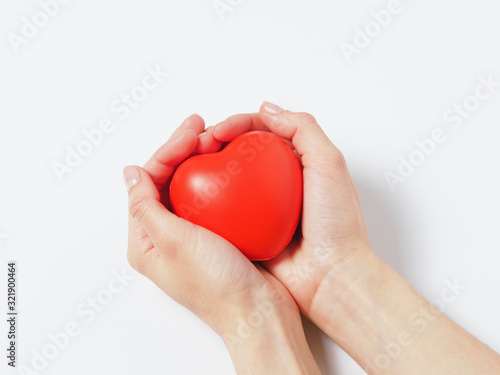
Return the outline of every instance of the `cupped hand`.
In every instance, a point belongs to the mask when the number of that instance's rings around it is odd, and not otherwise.
[[[230,243],[216,234],[176,216],[163,203],[168,206],[168,187],[170,179],[176,168],[182,161],[192,155],[218,151],[223,143],[213,138],[213,127],[205,129],[204,121],[196,114],[186,119],[167,142],[156,152],[143,168],[130,166],[125,169],[124,176],[129,193],[129,234],[128,259],[132,266],[151,280],[172,298],[196,314],[217,332],[222,335],[234,329],[239,317],[247,317],[250,313],[264,304],[271,302],[274,308],[286,310],[285,315],[291,315],[300,320],[298,309],[293,299],[284,287],[260,265],[256,266],[246,258]]]
[[[277,257],[262,264],[288,289],[306,316],[314,316],[314,310],[324,308],[325,301],[320,301],[316,308],[315,299],[322,287],[329,287],[333,284],[324,282],[335,277],[347,291],[350,283],[363,273],[370,261],[367,260],[372,253],[357,191],[351,179],[343,155],[331,142],[318,124],[314,117],[309,114],[286,111],[273,104],[265,102],[261,107],[260,113],[235,115],[216,125],[213,131],[214,138],[221,142],[228,142],[246,132],[256,130],[270,131],[285,139],[294,150],[303,167],[304,186],[303,209],[301,224],[291,244]]]

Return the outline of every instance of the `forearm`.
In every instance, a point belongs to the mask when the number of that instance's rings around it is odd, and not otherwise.
[[[277,311],[274,304],[269,303],[256,310],[238,318],[237,323],[227,330],[222,336],[229,351],[234,365],[238,375],[282,374],[293,375],[315,375],[320,373],[307,343],[299,313],[292,311]]]
[[[395,271],[373,254],[364,259],[368,267],[357,265],[352,271],[353,279],[338,278],[333,271],[321,285],[308,313],[309,317],[335,341],[370,374],[482,374],[500,373],[500,356],[460,327],[436,309],[419,294]]]

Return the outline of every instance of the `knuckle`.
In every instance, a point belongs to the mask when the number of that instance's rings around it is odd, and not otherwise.
[[[296,116],[299,121],[305,125],[316,124],[317,124],[317,121],[314,116],[309,113],[305,112],[299,112],[295,114],[297,115]]]
[[[143,198],[139,197],[137,198],[133,198],[130,203],[130,213],[133,218],[140,223],[147,214],[149,210],[149,206],[146,198]]]
[[[302,156],[303,162],[319,173],[324,173],[328,171],[331,173],[335,171],[343,173],[347,172],[347,164],[343,155],[338,149],[333,146],[331,148],[325,149],[320,152],[312,154],[304,155]]]
[[[332,148],[330,158],[331,162],[335,168],[342,169],[346,168],[346,161],[344,156],[341,151],[336,148]]]

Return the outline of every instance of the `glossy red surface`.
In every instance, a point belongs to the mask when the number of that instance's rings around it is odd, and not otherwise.
[[[183,162],[176,171],[170,184],[170,196],[173,209],[178,216],[204,227],[223,237],[234,245],[251,260],[268,260],[279,254],[291,240],[300,218],[303,192],[302,169],[292,150],[284,140],[270,132],[254,131],[239,136],[220,152],[194,156]]]

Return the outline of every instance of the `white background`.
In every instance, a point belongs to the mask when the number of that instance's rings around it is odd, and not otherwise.
[[[443,120],[443,114],[475,91],[480,76],[500,79],[499,2],[491,0],[401,1],[403,11],[349,63],[339,47],[342,42],[353,44],[356,27],[363,28],[372,17],[371,12],[387,8],[388,1],[284,1],[247,0],[220,19],[211,0],[181,1],[120,1],[74,0],[65,5],[16,53],[8,37],[10,31],[20,35],[24,17],[31,19],[41,8],[37,1],[3,2],[0,7],[0,269],[1,311],[6,309],[6,260],[18,261],[19,290],[18,363],[30,367],[34,351],[40,352],[50,342],[48,335],[63,330],[67,322],[75,322],[81,331],[48,365],[42,374],[235,374],[223,342],[204,324],[139,275],[88,323],[76,310],[90,298],[106,289],[115,272],[130,271],[126,261],[127,231],[127,197],[121,174],[125,164],[143,164],[189,113],[199,113],[210,126],[234,113],[256,111],[263,100],[270,100],[286,108],[313,113],[335,144],[343,151],[360,193],[374,249],[430,300],[439,298],[447,280],[457,280],[467,288],[444,312],[494,349],[500,352],[499,194],[500,88],[455,130]],[[416,149],[415,140],[426,138],[438,127],[445,129],[448,139],[392,193],[383,174],[397,171],[400,155],[406,158]],[[323,374],[360,374],[364,373],[346,354],[308,322],[307,335]],[[52,162],[64,162],[67,146],[75,148],[84,138],[81,130],[96,128],[103,117],[113,120],[114,129],[61,183],[52,169]],[[158,66],[172,74],[123,120],[110,109],[114,101],[142,82],[147,66]],[[0,348],[7,345],[5,317],[1,313]],[[2,353],[0,373],[18,373],[8,370]]]

